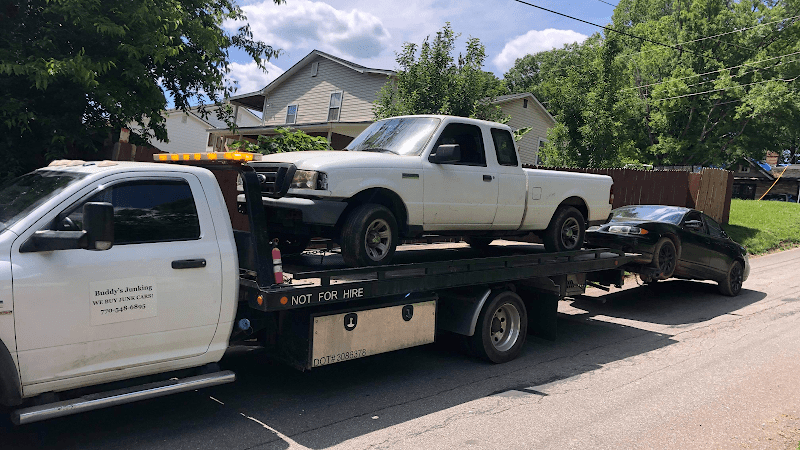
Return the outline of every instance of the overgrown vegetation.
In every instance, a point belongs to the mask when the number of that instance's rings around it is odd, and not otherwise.
[[[459,37],[448,23],[432,39],[429,35],[421,45],[405,43],[396,59],[399,68],[395,82],[384,85],[372,108],[376,119],[402,115],[419,114],[443,114],[503,122],[508,120],[497,105],[491,104],[495,97],[505,92],[502,82],[493,74],[482,69],[486,56],[485,47],[478,38],[468,38],[465,53],[454,57],[455,41]]]
[[[733,240],[745,246],[749,253],[756,255],[778,250],[794,247],[800,245],[800,204],[787,202],[732,199],[729,224],[722,226]]]
[[[105,139],[114,138],[120,127],[138,122],[137,132],[145,139],[165,141],[167,137],[163,113],[170,97],[176,108],[186,111],[193,104],[216,104],[233,92],[234,87],[224,84],[232,50],[244,51],[263,70],[266,62],[280,51],[254,38],[248,26],[243,26],[231,34],[222,26],[225,21],[244,21],[245,16],[235,0],[102,0],[1,0],[0,5],[0,173],[0,179],[26,172],[59,158],[92,159]],[[231,118],[231,108],[220,108],[220,119]]]
[[[268,154],[301,151],[322,151],[332,149],[325,138],[318,136],[311,136],[300,130],[293,131],[288,128],[280,127],[276,129],[277,134],[272,136],[260,135],[257,139],[257,143],[252,143],[245,141],[238,141],[228,146],[230,149],[236,151],[247,151],[257,153]]]
[[[548,134],[549,141],[543,151],[547,164],[589,167],[613,167],[631,163],[662,165],[710,165],[732,163],[744,155],[762,159],[766,149],[782,153],[787,160],[798,161],[800,140],[800,91],[797,79],[800,74],[800,16],[800,0],[620,0],[614,11],[609,27],[630,35],[607,31],[592,36],[584,42],[519,58],[504,77],[510,93],[532,92],[559,122]]]

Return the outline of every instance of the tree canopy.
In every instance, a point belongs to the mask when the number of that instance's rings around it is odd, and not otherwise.
[[[559,122],[550,132],[544,153],[547,163],[602,167],[631,163],[642,163],[658,165],[727,164],[745,155],[762,159],[766,150],[781,152],[790,147],[797,148],[797,121],[800,111],[800,94],[796,80],[800,72],[800,0],[620,0],[608,27],[644,38],[640,39],[609,31],[592,36],[583,43],[520,58],[504,77],[510,92],[533,92]]]
[[[2,0],[0,8],[0,116],[0,179],[42,166],[48,160],[66,157],[91,158],[106,139],[126,124],[137,123],[142,140],[167,140],[163,112],[170,97],[176,108],[186,111],[191,103],[216,104],[234,90],[225,83],[231,49],[238,49],[250,55],[260,68],[280,51],[254,39],[247,24],[230,33],[222,26],[225,21],[244,21],[243,12],[234,0]]]
[[[395,81],[383,87],[372,109],[376,119],[409,114],[442,114],[477,118],[496,121],[505,119],[498,107],[490,102],[505,90],[502,83],[492,72],[482,71],[486,55],[484,46],[478,38],[468,38],[465,53],[454,57],[456,39],[460,36],[454,32],[448,22],[432,39],[429,35],[421,45],[405,43],[396,59],[399,68]]]

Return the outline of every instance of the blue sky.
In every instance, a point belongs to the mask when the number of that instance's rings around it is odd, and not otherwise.
[[[477,37],[486,47],[487,57],[484,68],[501,77],[513,64],[516,58],[584,39],[600,29],[510,0],[287,0],[287,4],[275,5],[271,0],[245,1],[241,3],[256,38],[284,51],[282,55],[268,63],[268,73],[260,72],[250,58],[240,52],[233,52],[230,78],[239,83],[239,94],[254,91],[263,87],[313,50],[317,49],[371,68],[396,69],[395,54],[405,42],[421,43],[426,36],[434,34],[450,21],[454,32],[462,34],[457,43],[463,47],[467,37]],[[613,7],[598,0],[588,0],[569,2],[549,0],[527,0],[531,3],[601,25],[610,23]]]

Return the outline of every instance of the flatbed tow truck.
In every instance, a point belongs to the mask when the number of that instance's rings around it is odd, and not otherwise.
[[[214,176],[188,166],[186,178],[207,176],[203,189],[192,188],[196,205],[207,201],[213,218],[214,234],[205,230],[199,241],[215,235],[220,249],[225,249],[224,235],[231,235],[236,252],[170,261],[175,274],[208,269],[217,259],[235,275],[236,289],[223,289],[217,304],[221,312],[209,348],[203,355],[164,362],[138,348],[137,365],[120,367],[112,361],[100,373],[95,366],[83,376],[72,360],[69,375],[62,375],[55,363],[50,373],[36,366],[44,381],[32,379],[26,344],[21,328],[49,324],[47,317],[35,323],[25,323],[23,296],[15,290],[17,341],[12,359],[16,364],[13,373],[0,367],[0,398],[8,405],[20,405],[12,414],[12,421],[21,424],[232,381],[236,376],[215,366],[228,346],[256,339],[275,358],[302,370],[434,342],[440,331],[462,336],[477,357],[499,364],[518,357],[528,334],[555,339],[558,301],[564,297],[583,293],[587,285],[602,287],[622,284],[624,266],[636,256],[605,248],[547,254],[540,245],[506,241],[480,251],[455,243],[401,245],[391,266],[347,268],[340,255],[325,249],[282,258],[267,225],[259,174],[248,162],[254,156],[238,153],[156,154],[156,162],[173,162],[169,180],[173,185],[183,165],[209,169]],[[75,252],[83,260],[126,247],[115,242],[112,249],[100,243],[118,236],[100,236],[111,212],[95,213],[103,204],[86,197],[92,209],[83,209],[85,242],[68,243],[66,234],[78,231],[19,231],[19,240],[34,242],[11,245],[11,257]],[[118,322],[134,330],[124,342],[129,346],[148,335],[134,327],[154,319],[141,311],[119,313]],[[115,175],[125,174],[125,187],[135,182],[138,171],[164,169],[165,164],[140,164],[128,170],[124,164],[108,163],[101,168]],[[80,297],[73,310],[86,308],[86,328],[99,334],[112,319],[89,320],[93,306]],[[152,276],[129,275],[127,282],[139,287],[152,283],[159,296],[168,286]],[[96,295],[107,294],[99,289],[101,270],[97,269],[84,280],[70,280],[75,284],[87,283]],[[97,167],[75,168],[96,174],[79,180],[86,183],[101,183]],[[155,270],[159,270],[158,254],[144,254]],[[158,315],[168,314],[166,302],[153,298],[158,303]],[[65,342],[57,330],[40,330]],[[188,330],[189,324],[173,323],[174,330]],[[98,339],[90,333],[73,339]],[[48,216],[30,222],[39,227]],[[40,403],[43,394],[55,401]],[[25,404],[28,399],[38,399],[38,405]],[[107,181],[96,189],[109,189]],[[58,354],[67,359],[64,348]],[[221,191],[208,192],[214,186]],[[75,206],[75,196],[68,199]]]

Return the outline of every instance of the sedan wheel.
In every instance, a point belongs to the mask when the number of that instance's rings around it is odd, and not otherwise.
[[[743,282],[743,268],[741,262],[737,261],[734,261],[729,268],[728,272],[724,280],[720,281],[718,285],[720,292],[724,295],[733,297],[738,295],[741,291]]]
[[[675,270],[677,262],[677,252],[674,243],[668,238],[661,238],[655,246],[652,265],[658,270],[658,279],[666,279],[671,277]]]

